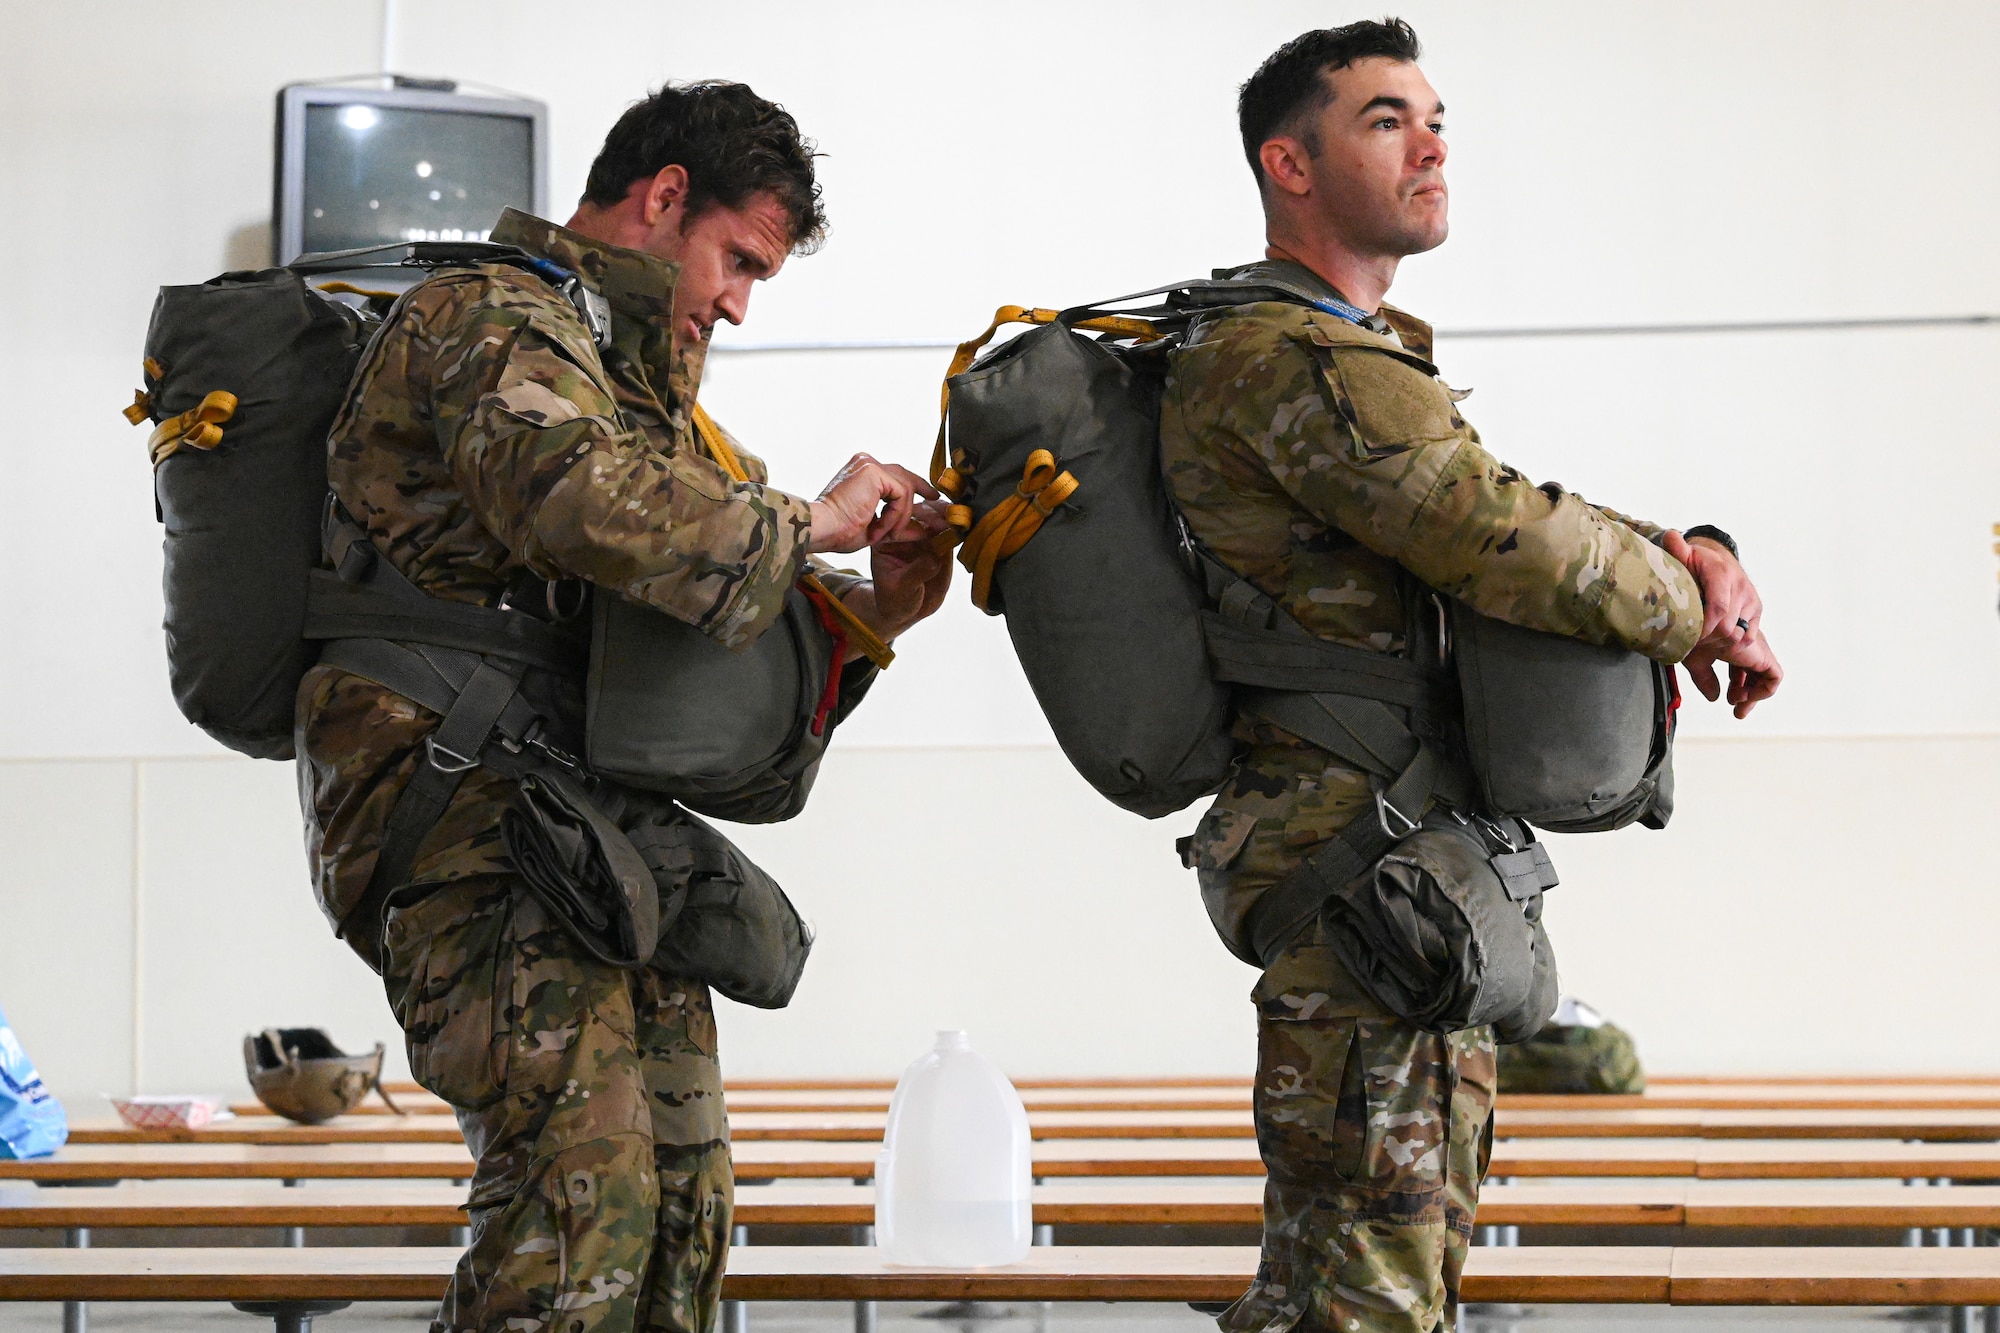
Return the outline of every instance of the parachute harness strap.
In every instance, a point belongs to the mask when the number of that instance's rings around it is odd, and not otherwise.
[[[184,448],[212,450],[222,441],[222,426],[232,418],[238,404],[237,396],[226,391],[217,390],[209,392],[198,405],[159,424],[149,438],[148,447],[152,463],[156,468],[168,457]],[[133,410],[141,405],[135,402]]]
[[[946,446],[951,380],[969,368],[979,353],[1003,326],[1015,323],[1045,325],[1058,322],[1062,313],[1056,309],[1010,305],[999,308],[984,332],[957,346],[941,387],[940,423],[930,468],[932,483],[953,502],[947,514],[948,527],[931,540],[941,551],[963,542],[959,561],[973,574],[972,601],[982,610],[988,610],[992,575],[997,562],[1019,551],[1053,511],[1077,490],[1079,483],[1048,450],[1034,450],[1024,466],[1022,479],[1016,490],[975,523],[971,507],[962,502],[970,480],[963,457],[952,459]],[[1160,336],[1152,322],[1132,316],[1104,315],[1077,321],[1071,326],[1074,330],[1147,340]]]
[[[801,576],[800,584],[824,616],[831,616],[844,630],[848,642],[880,669],[886,669],[896,657],[893,649],[868,625],[827,588],[817,574],[807,572]],[[691,407],[691,419],[698,435],[717,465],[737,483],[747,483],[749,478],[734,450],[713,420],[698,403]],[[835,661],[832,668],[837,677],[842,663]]]

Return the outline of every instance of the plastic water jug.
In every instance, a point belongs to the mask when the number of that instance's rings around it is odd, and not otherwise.
[[[1014,1263],[1026,1257],[1032,1242],[1032,1154],[1027,1117],[1019,1095],[1002,1071],[972,1049],[964,1031],[939,1031],[934,1048],[907,1067],[893,1095],[876,1172],[876,1239],[889,1263],[941,1267],[980,1267]]]

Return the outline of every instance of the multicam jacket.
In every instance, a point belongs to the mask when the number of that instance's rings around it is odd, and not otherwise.
[[[676,345],[672,312],[677,266],[509,209],[491,236],[568,269],[609,301],[612,345],[600,351],[578,312],[554,286],[522,267],[495,265],[445,271],[406,296],[368,352],[330,437],[329,482],[339,501],[401,572],[431,596],[493,606],[521,579],[583,579],[670,613],[730,647],[741,648],[774,623],[807,558],[809,503],[764,484],[762,463],[742,453],[751,482],[736,484],[701,450],[689,421],[706,347]],[[439,718],[395,694],[333,667],[309,672],[299,694],[299,779],[316,894],[329,920],[343,922],[366,889],[386,821]],[[512,784],[475,770],[418,853],[412,882],[434,882],[509,868],[497,823]]]
[[[1403,647],[1405,614],[1399,569],[1491,617],[1596,643],[1613,643],[1669,663],[1684,657],[1700,635],[1703,603],[1691,575],[1654,543],[1662,529],[1587,503],[1553,483],[1538,486],[1487,452],[1431,361],[1431,329],[1391,307],[1364,326],[1304,304],[1270,303],[1237,308],[1194,327],[1171,361],[1160,417],[1163,464],[1173,495],[1196,538],[1314,633],[1345,644],[1394,653]],[[1366,776],[1269,724],[1245,722],[1238,732],[1249,748],[1196,834],[1191,852],[1213,920],[1231,949],[1248,958],[1242,918],[1264,889],[1372,802]],[[1301,265],[1257,265],[1255,271],[1338,300],[1338,294]]]

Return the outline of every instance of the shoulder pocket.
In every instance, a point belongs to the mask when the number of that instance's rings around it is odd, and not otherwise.
[[[1339,411],[1356,439],[1357,457],[1392,452],[1411,443],[1455,438],[1464,427],[1447,386],[1424,369],[1387,349],[1356,346],[1331,347],[1315,342],[1310,347],[1320,364]]]

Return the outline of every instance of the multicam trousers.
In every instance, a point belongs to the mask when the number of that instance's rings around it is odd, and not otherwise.
[[[390,911],[384,927],[384,986],[406,1037],[412,1073],[421,1084],[453,1105],[477,1164],[468,1205],[472,1234],[432,1329],[436,1333],[609,1333],[705,1333],[714,1326],[732,1212],[732,1180],[713,1015],[706,986],[646,970],[624,971],[600,964],[579,950],[513,876],[477,874]]]
[[[1429,1333],[1456,1328],[1459,1282],[1471,1237],[1478,1189],[1490,1156],[1496,1051],[1487,1028],[1438,1037],[1385,1014],[1366,997],[1312,930],[1269,968],[1254,992],[1259,1014],[1259,1058],[1254,1100],[1256,1129],[1267,1171],[1262,1256],[1253,1286],[1219,1320],[1227,1333]]]

